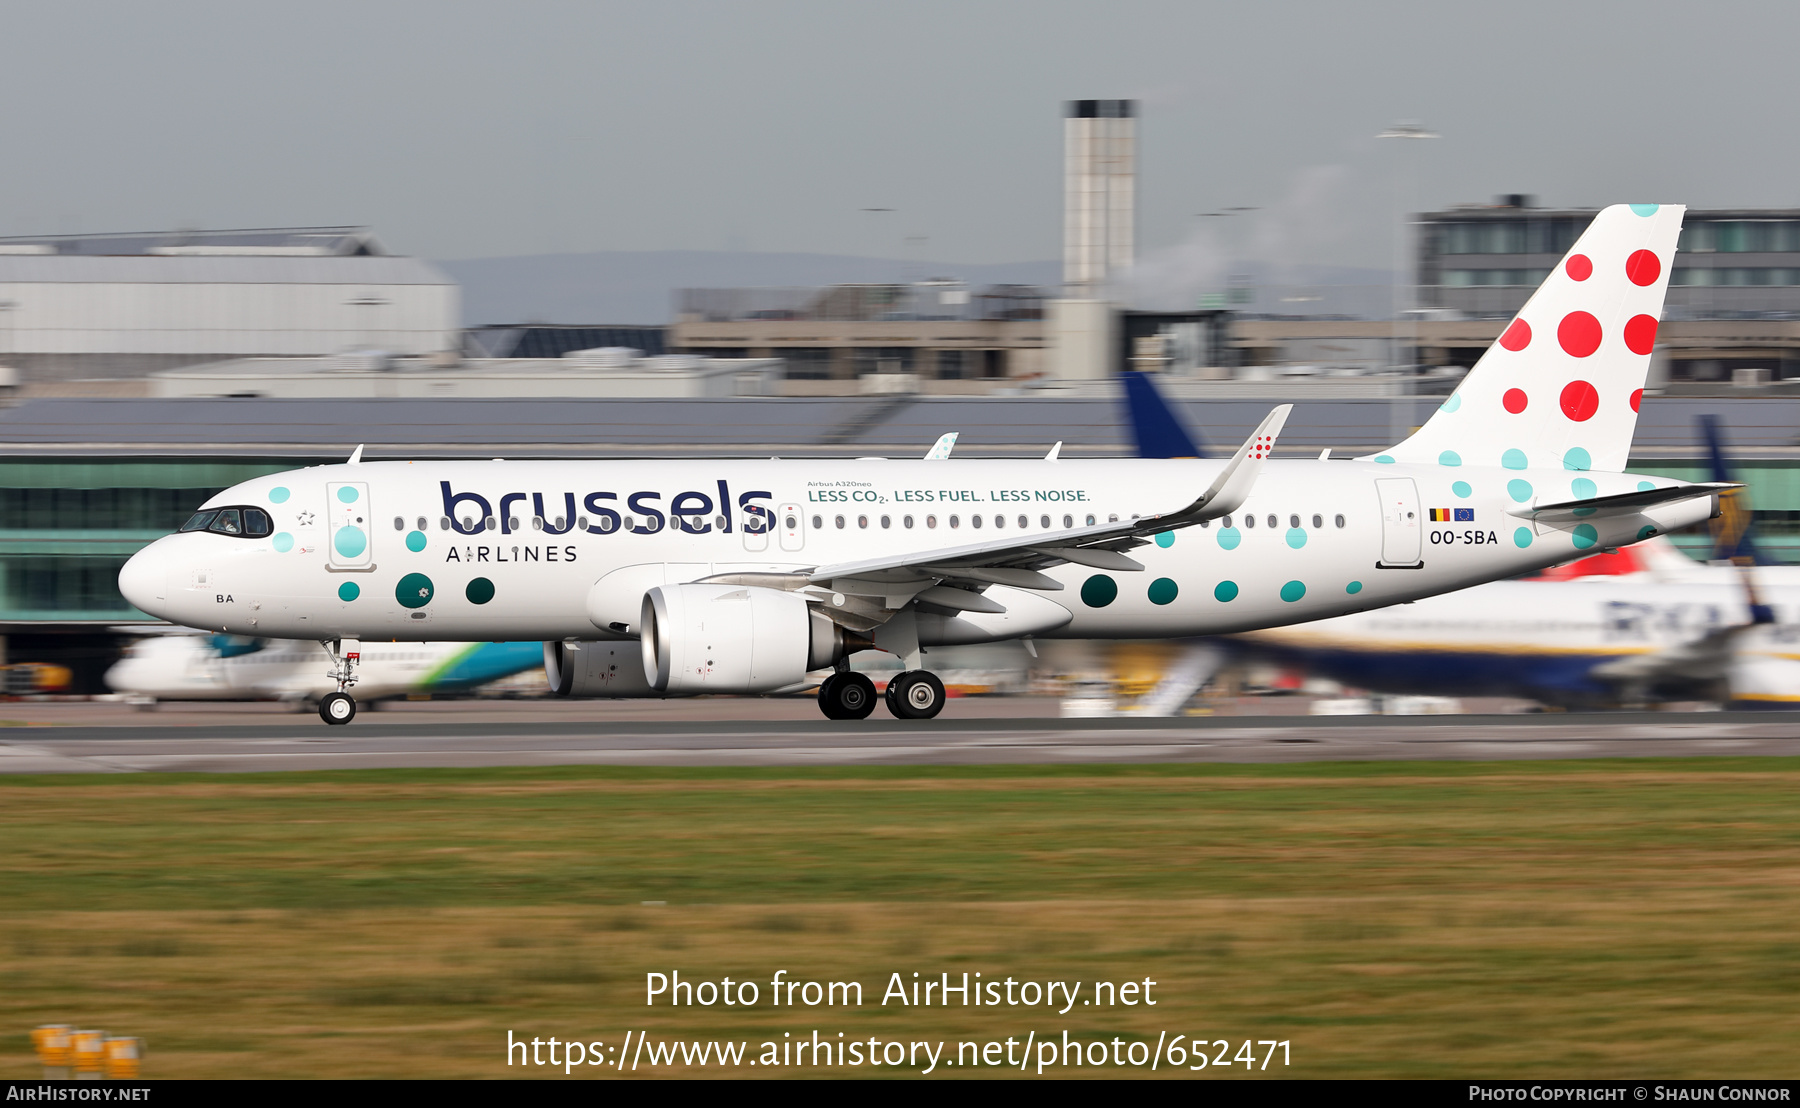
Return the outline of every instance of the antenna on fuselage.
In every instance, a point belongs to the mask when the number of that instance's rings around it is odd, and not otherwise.
[[[360,464],[364,448],[364,444],[359,444],[351,454],[346,464]]]

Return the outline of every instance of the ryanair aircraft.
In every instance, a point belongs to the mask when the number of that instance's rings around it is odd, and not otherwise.
[[[1277,406],[1230,459],[1058,460],[948,460],[946,447],[923,460],[375,462],[314,467],[246,481],[214,497],[179,531],[144,548],[120,572],[121,592],[144,612],[211,632],[320,641],[332,656],[338,689],[320,703],[327,723],[348,723],[362,641],[542,640],[551,685],[564,695],[614,697],[773,692],[802,686],[809,669],[835,668],[817,695],[828,718],[866,718],[876,705],[873,684],[846,664],[850,653],[874,648],[898,655],[905,669],[887,685],[887,708],[900,719],[937,716],[946,694],[925,663],[931,646],[1036,637],[1181,637],[1263,629],[1371,609],[1515,576],[1703,521],[1716,512],[1721,483],[1692,484],[1624,472],[1684,208],[1643,204],[1605,208],[1457,390],[1416,434],[1383,453],[1349,460],[1270,460],[1290,406]]]

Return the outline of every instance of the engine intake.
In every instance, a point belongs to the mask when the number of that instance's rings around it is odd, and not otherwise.
[[[643,674],[651,688],[667,695],[768,692],[799,683],[809,670],[833,664],[846,653],[842,629],[811,609],[802,595],[771,588],[712,583],[692,583],[651,588],[644,596],[641,609],[640,642]]]

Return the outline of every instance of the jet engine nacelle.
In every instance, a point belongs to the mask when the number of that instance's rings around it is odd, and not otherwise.
[[[638,644],[634,642],[605,642],[585,641],[577,643],[550,641],[544,643],[544,668],[552,692],[558,696],[597,698],[643,698],[660,696],[646,681]]]
[[[671,695],[769,692],[802,682],[807,671],[832,664],[845,654],[842,629],[812,609],[801,595],[772,588],[723,584],[692,583],[650,588],[641,605],[640,642],[643,674],[652,689]]]

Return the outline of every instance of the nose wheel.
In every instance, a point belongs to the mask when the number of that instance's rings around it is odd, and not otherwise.
[[[889,681],[886,692],[886,703],[891,715],[901,719],[928,719],[936,717],[944,706],[946,695],[942,682],[932,673],[922,670],[902,671]]]
[[[319,715],[327,725],[346,725],[354,719],[357,709],[354,699],[345,692],[332,692],[320,700]]]
[[[821,711],[829,720],[858,720],[866,718],[873,712],[877,698],[873,683],[866,675],[853,671],[832,673],[821,685],[818,692],[818,701]]]
[[[319,703],[319,716],[328,725],[346,725],[352,721],[357,711],[356,703],[347,690],[357,682],[356,667],[360,660],[360,642],[354,639],[322,640],[322,644],[332,661],[332,669],[326,674],[336,685],[336,690],[322,698]]]

